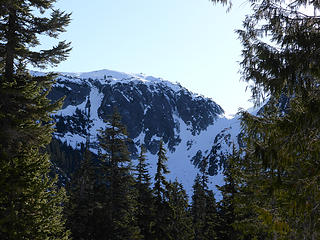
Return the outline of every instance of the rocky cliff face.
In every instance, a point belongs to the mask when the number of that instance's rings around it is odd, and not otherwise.
[[[228,146],[236,137],[239,127],[237,120],[229,120],[223,117],[223,109],[211,99],[195,94],[178,84],[174,84],[163,79],[141,74],[129,74],[107,70],[85,73],[60,73],[54,86],[49,96],[50,99],[55,100],[65,96],[63,107],[54,116],[57,122],[57,130],[54,137],[76,149],[80,149],[88,134],[85,125],[85,117],[86,105],[89,98],[91,105],[90,118],[92,126],[90,132],[93,153],[97,151],[97,133],[99,129],[104,127],[104,120],[113,113],[114,106],[120,112],[123,122],[127,127],[129,135],[135,144],[131,148],[134,157],[140,144],[144,144],[148,150],[151,173],[155,171],[156,155],[160,138],[164,141],[168,150],[168,163],[172,178],[177,177],[190,191],[196,171],[196,167],[204,156],[210,156],[210,175],[216,175],[219,171],[219,166],[223,165],[223,156]]]
[[[81,136],[86,134],[84,126],[84,106],[89,96],[95,107],[93,110],[93,118],[96,124],[98,119],[102,121],[112,113],[115,106],[121,114],[123,122],[127,127],[130,138],[135,139],[144,133],[143,142],[151,153],[155,154],[157,150],[157,144],[155,138],[162,138],[167,145],[170,151],[174,151],[176,146],[181,142],[180,130],[181,132],[180,120],[185,123],[189,132],[194,136],[198,135],[204,131],[218,119],[223,113],[223,109],[212,100],[192,93],[178,84],[173,84],[159,78],[149,77],[142,75],[117,74],[115,79],[112,75],[112,71],[103,70],[95,72],[83,74],[65,73],[60,74],[49,96],[50,99],[55,100],[65,96],[63,108],[56,116],[58,128],[57,136],[70,133],[77,134]]]

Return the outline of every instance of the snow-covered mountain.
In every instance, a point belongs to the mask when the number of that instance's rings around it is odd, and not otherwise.
[[[54,137],[71,146],[75,149],[80,148],[81,144],[85,142],[87,134],[85,124],[85,117],[86,105],[89,98],[91,105],[90,118],[92,122],[90,133],[93,152],[97,152],[97,136],[98,130],[104,127],[104,119],[111,115],[115,106],[119,110],[130,137],[136,143],[130,149],[135,157],[140,145],[144,144],[147,149],[151,175],[156,171],[157,152],[160,139],[166,144],[169,170],[171,171],[168,177],[172,179],[177,178],[183,184],[190,195],[195,175],[198,171],[197,165],[207,155],[209,159],[209,172],[213,176],[211,180],[213,186],[222,182],[222,177],[220,171],[224,161],[224,153],[230,151],[230,144],[237,141],[237,136],[239,132],[239,120],[225,118],[223,109],[211,99],[191,92],[177,83],[175,84],[165,80],[142,74],[130,74],[107,70],[101,70],[87,73],[59,73],[57,80],[49,96],[54,101],[66,95],[62,109],[55,113],[57,123]],[[44,74],[38,72],[32,74]]]

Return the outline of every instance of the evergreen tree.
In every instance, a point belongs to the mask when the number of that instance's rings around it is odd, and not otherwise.
[[[165,174],[170,173],[166,165],[167,160],[166,154],[166,150],[164,147],[163,141],[161,139],[159,146],[157,166],[157,171],[154,179],[155,181],[153,190],[155,195],[155,222],[153,230],[154,231],[154,235],[153,239],[157,240],[161,240],[170,239],[169,228],[170,221],[169,221],[168,217],[170,209],[167,199],[167,191],[169,184],[166,178]]]
[[[69,190],[70,200],[67,211],[68,220],[68,226],[70,229],[74,240],[78,239],[89,240],[95,238],[95,219],[94,212],[96,205],[95,201],[96,201],[95,197],[97,189],[96,184],[97,175],[96,172],[96,167],[92,159],[90,148],[90,109],[91,105],[90,103],[90,99],[88,96],[86,107],[87,111],[86,118],[86,126],[88,135],[86,141],[85,151],[83,155],[83,159],[80,167],[74,175],[73,174]]]
[[[205,239],[203,236],[203,230],[205,222],[206,210],[206,202],[205,191],[201,183],[201,177],[198,173],[197,175],[194,182],[193,189],[192,204],[191,211],[193,219],[193,223],[195,234],[194,240],[198,240]]]
[[[61,175],[63,175],[65,179],[68,179],[76,170],[80,168],[81,159],[83,159],[83,152],[84,146],[81,146],[80,149],[74,149],[69,145],[67,143],[55,138],[52,138],[52,139],[48,147],[48,154],[49,152],[51,162],[55,165],[55,169],[56,171],[60,171]]]
[[[192,219],[189,212],[188,198],[182,185],[176,181],[172,182],[168,182],[165,175],[169,173],[169,171],[166,165],[167,159],[163,141],[161,139],[159,146],[157,166],[157,171],[155,175],[154,191],[155,205],[155,220],[153,230],[154,235],[151,239],[187,239],[193,239]]]
[[[247,15],[243,23],[244,30],[237,30],[243,45],[242,75],[244,80],[250,83],[253,98],[258,106],[265,96],[270,96],[268,106],[264,107],[263,112],[260,116],[254,116],[246,112],[241,113],[242,126],[244,133],[245,150],[241,168],[244,178],[242,192],[245,188],[248,196],[242,198],[251,199],[251,208],[257,216],[256,222],[262,221],[264,229],[271,239],[319,239],[319,206],[319,174],[318,170],[319,138],[319,67],[320,54],[318,50],[320,45],[318,25],[320,20],[318,14],[320,7],[319,1],[282,1],[278,0],[264,1],[250,0],[253,14]],[[290,100],[286,107],[281,109],[283,95]],[[212,2],[227,2],[227,0],[212,0]]]
[[[211,239],[209,240],[217,239],[217,233],[221,222],[217,213],[217,206],[214,194],[212,190],[208,190],[206,196],[205,195],[206,203],[206,207],[205,222],[203,230],[204,230],[204,239]]]
[[[239,152],[235,148],[234,144],[232,153],[227,160],[227,163],[223,172],[224,176],[224,186],[216,186],[219,191],[220,191],[222,195],[222,199],[218,202],[218,213],[220,222],[219,226],[218,235],[218,239],[225,240],[235,240],[240,239],[241,234],[235,229],[235,224],[239,219],[239,213],[236,212],[236,196],[239,191],[238,188],[239,169],[238,171],[239,157],[240,159]]]
[[[200,162],[200,167],[201,175],[197,174],[193,187],[193,191],[191,211],[193,221],[194,233],[194,239],[197,240],[213,239],[217,239],[217,233],[219,222],[216,203],[214,195],[212,191],[208,189],[208,180],[207,159],[205,158]]]
[[[160,202],[165,199],[166,193],[166,188],[169,184],[164,175],[169,173],[169,171],[166,164],[167,160],[168,160],[166,156],[166,149],[164,148],[164,144],[162,140],[161,139],[159,146],[159,150],[157,154],[158,156],[157,166],[157,170],[154,180],[155,178],[154,190],[157,201]]]
[[[242,169],[245,176],[244,186],[248,188],[254,203],[251,207],[262,222],[266,232],[274,239],[319,239],[319,207],[318,203],[320,199],[319,176],[319,155],[320,146],[319,135],[319,105],[320,101],[319,88],[320,57],[319,53],[320,41],[318,28],[320,20],[316,14],[320,7],[319,1],[301,1],[285,2],[277,0],[269,1],[250,1],[254,12],[246,18],[243,25],[244,29],[238,31],[243,47],[243,61],[241,62],[243,79],[248,82],[252,82],[252,94],[257,103],[267,94],[272,97],[260,116],[254,116],[246,112],[242,112],[242,127],[244,131],[245,153]],[[279,103],[283,95],[290,99],[286,109],[279,109]],[[307,14],[302,10],[305,6],[313,10],[313,14]]]
[[[94,239],[95,233],[95,225],[94,227],[95,220],[94,211],[96,206],[95,205],[96,177],[96,170],[90,155],[90,151],[86,148],[83,160],[80,167],[77,171],[72,178],[71,185],[68,192],[70,196],[69,200],[68,209],[66,210],[68,218],[68,226],[71,231],[72,237],[74,240],[78,239],[82,239],[87,240]]]
[[[168,202],[167,217],[170,222],[168,232],[170,239],[183,240],[190,240],[194,239],[194,234],[193,230],[191,214],[190,215],[189,208],[188,197],[182,185],[176,180],[170,183],[167,188]]]
[[[62,208],[65,198],[63,189],[59,190],[55,183],[57,179],[50,179],[49,174],[51,165],[48,156],[44,150],[51,140],[52,125],[50,115],[62,102],[52,104],[47,98],[52,82],[52,75],[31,77],[26,69],[27,63],[40,67],[44,67],[48,64],[55,65],[66,58],[70,48],[68,43],[62,42],[52,49],[36,52],[33,47],[39,45],[38,34],[44,34],[56,38],[59,34],[70,21],[70,15],[53,8],[54,0],[25,1],[11,0],[0,2],[0,35],[1,39],[0,48],[1,55],[0,62],[0,177],[0,239],[68,239],[69,234],[64,228],[64,220],[62,216]],[[53,12],[50,16],[43,17],[48,10]]]
[[[100,146],[102,150],[101,159],[103,164],[102,175],[102,183],[104,186],[101,192],[105,195],[100,200],[101,209],[96,209],[102,214],[101,218],[105,228],[102,232],[100,232],[96,239],[108,239],[112,240],[121,239],[141,239],[140,231],[135,218],[137,205],[135,188],[134,187],[135,181],[132,175],[132,167],[127,146],[129,139],[125,128],[122,124],[120,115],[116,109],[114,109],[114,113],[108,121],[106,129],[100,132]]]
[[[142,234],[143,239],[153,239],[153,231],[152,231],[154,224],[154,218],[156,217],[154,214],[154,201],[153,194],[150,182],[151,178],[148,172],[146,160],[146,151],[142,145],[140,154],[138,158],[138,163],[136,171],[137,171],[136,176],[136,184],[135,186],[137,190],[137,222]]]

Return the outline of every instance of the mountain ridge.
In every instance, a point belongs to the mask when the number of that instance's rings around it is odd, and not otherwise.
[[[85,73],[59,73],[49,97],[54,101],[66,95],[62,109],[53,115],[57,123],[54,137],[78,150],[86,139],[87,134],[84,121],[87,103],[89,98],[91,105],[91,114],[90,118],[92,126],[90,130],[91,142],[91,151],[97,153],[97,131],[104,127],[104,120],[112,113],[113,109],[117,107],[128,130],[129,136],[133,139],[134,145],[131,150],[134,159],[137,155],[139,147],[142,143],[147,148],[151,174],[154,174],[156,166],[156,154],[160,139],[163,140],[168,151],[168,166],[171,171],[170,179],[176,178],[184,184],[190,194],[195,176],[198,172],[197,166],[204,157],[209,156],[209,173],[216,176],[212,179],[213,186],[222,181],[221,172],[225,160],[224,156],[230,143],[237,140],[236,136],[239,131],[238,120],[225,118],[223,109],[211,99],[191,92],[179,84],[175,84],[165,80],[141,74],[129,74],[108,70],[102,70]],[[35,72],[32,74],[45,74],[39,72]]]

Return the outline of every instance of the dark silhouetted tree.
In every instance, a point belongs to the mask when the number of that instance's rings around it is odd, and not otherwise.
[[[136,216],[137,206],[137,194],[134,186],[135,184],[135,180],[133,176],[133,169],[130,158],[127,145],[130,140],[127,135],[126,128],[122,125],[120,115],[115,108],[114,112],[110,119],[106,122],[107,124],[106,128],[100,132],[101,161],[103,165],[101,170],[102,172],[102,182],[104,186],[100,193],[104,194],[100,200],[101,210],[97,209],[102,214],[101,218],[105,228],[100,234],[97,239],[108,239],[112,240],[121,239],[141,239],[140,229],[137,224]]]
[[[44,68],[48,64],[55,65],[65,59],[70,50],[69,43],[61,42],[56,46],[48,50],[35,51],[35,46],[39,45],[38,35],[45,35],[56,38],[70,22],[70,15],[53,8],[54,0],[23,1],[12,0],[0,2],[0,51],[1,55],[0,62],[0,175],[0,239],[68,239],[69,232],[64,229],[64,220],[62,216],[62,208],[64,200],[64,190],[59,190],[55,183],[57,179],[50,179],[49,174],[51,164],[47,155],[44,150],[51,140],[52,124],[50,115],[62,102],[52,103],[46,98],[53,83],[52,75],[42,76],[31,76],[26,68],[28,64]]]

